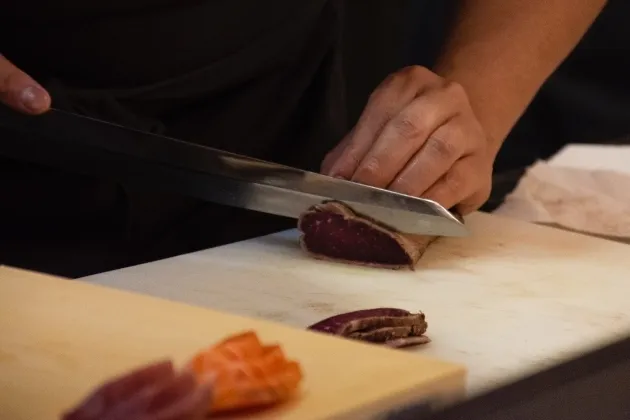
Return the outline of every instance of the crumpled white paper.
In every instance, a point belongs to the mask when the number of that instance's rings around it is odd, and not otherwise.
[[[630,174],[607,170],[594,170],[557,166],[541,161],[530,167],[513,192],[508,196],[503,204],[492,213],[531,222],[550,224],[576,231],[623,241],[630,239]]]

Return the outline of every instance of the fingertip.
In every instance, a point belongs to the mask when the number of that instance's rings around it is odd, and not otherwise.
[[[0,101],[14,109],[29,114],[40,114],[45,112],[51,107],[51,98],[47,91],[27,74],[17,67],[5,57],[0,54]]]
[[[320,165],[320,173],[324,174],[325,175],[330,175],[330,171],[332,167],[334,160],[332,153],[330,153],[325,156]]]
[[[355,170],[353,165],[348,164],[348,161],[340,160],[333,164],[327,174],[328,176],[339,179],[347,180],[351,180]]]
[[[335,171],[329,171],[331,172],[327,175],[335,179],[348,180],[348,178],[343,176],[337,172]]]
[[[37,115],[45,112],[50,108],[51,100],[49,93],[41,87],[36,85],[32,85],[24,88],[19,91],[17,99],[22,107],[29,113]]]
[[[455,206],[454,207],[457,212],[462,216],[466,216],[474,212],[480,208],[483,204],[476,201],[465,200],[460,203],[459,203]]]
[[[340,169],[343,163],[340,160],[340,156],[335,156],[331,153],[325,157],[323,161],[320,169],[322,174],[328,176],[332,177],[336,177],[340,176]]]
[[[325,171],[322,171],[322,174],[334,178],[338,178],[345,179],[344,177],[340,175],[338,170],[335,169],[337,168],[332,167]]]

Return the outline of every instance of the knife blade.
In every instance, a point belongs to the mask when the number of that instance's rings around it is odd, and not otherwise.
[[[328,200],[341,201],[356,211],[362,213],[404,232],[440,236],[464,236],[469,232],[460,219],[436,202],[356,183],[224,151],[198,144],[138,130],[56,109],[39,116],[24,115],[2,106],[0,110],[0,125],[22,134],[21,140],[12,143],[5,139],[0,143],[0,154],[41,161],[66,168],[76,166],[85,171],[119,177],[131,182],[149,183],[153,186],[174,189],[179,192],[212,202],[296,219],[310,207]]]

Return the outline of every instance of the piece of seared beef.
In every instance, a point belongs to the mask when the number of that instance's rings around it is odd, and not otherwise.
[[[308,327],[309,330],[317,331],[363,341],[399,348],[414,346],[429,343],[430,339],[424,335],[428,327],[425,316],[422,312],[412,313],[406,310],[394,308],[375,308],[345,313],[330,317]]]
[[[306,252],[316,258],[344,262],[353,264],[394,269],[409,268],[413,270],[416,264],[430,243],[438,237],[432,236],[414,235],[401,232],[369,217],[358,213],[342,203],[334,201],[329,201],[313,207],[300,216],[298,228],[302,233],[300,244]]]

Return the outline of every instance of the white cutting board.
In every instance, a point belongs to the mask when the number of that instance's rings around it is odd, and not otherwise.
[[[467,365],[470,390],[474,393],[556,363],[575,354],[606,343],[630,332],[630,246],[542,226],[476,213],[466,219],[473,233],[470,237],[441,239],[432,245],[414,272],[371,269],[319,261],[305,256],[297,245],[297,233],[292,231],[87,278],[89,281],[303,327],[334,314],[364,308],[391,306],[426,312],[432,343],[412,351]]]

